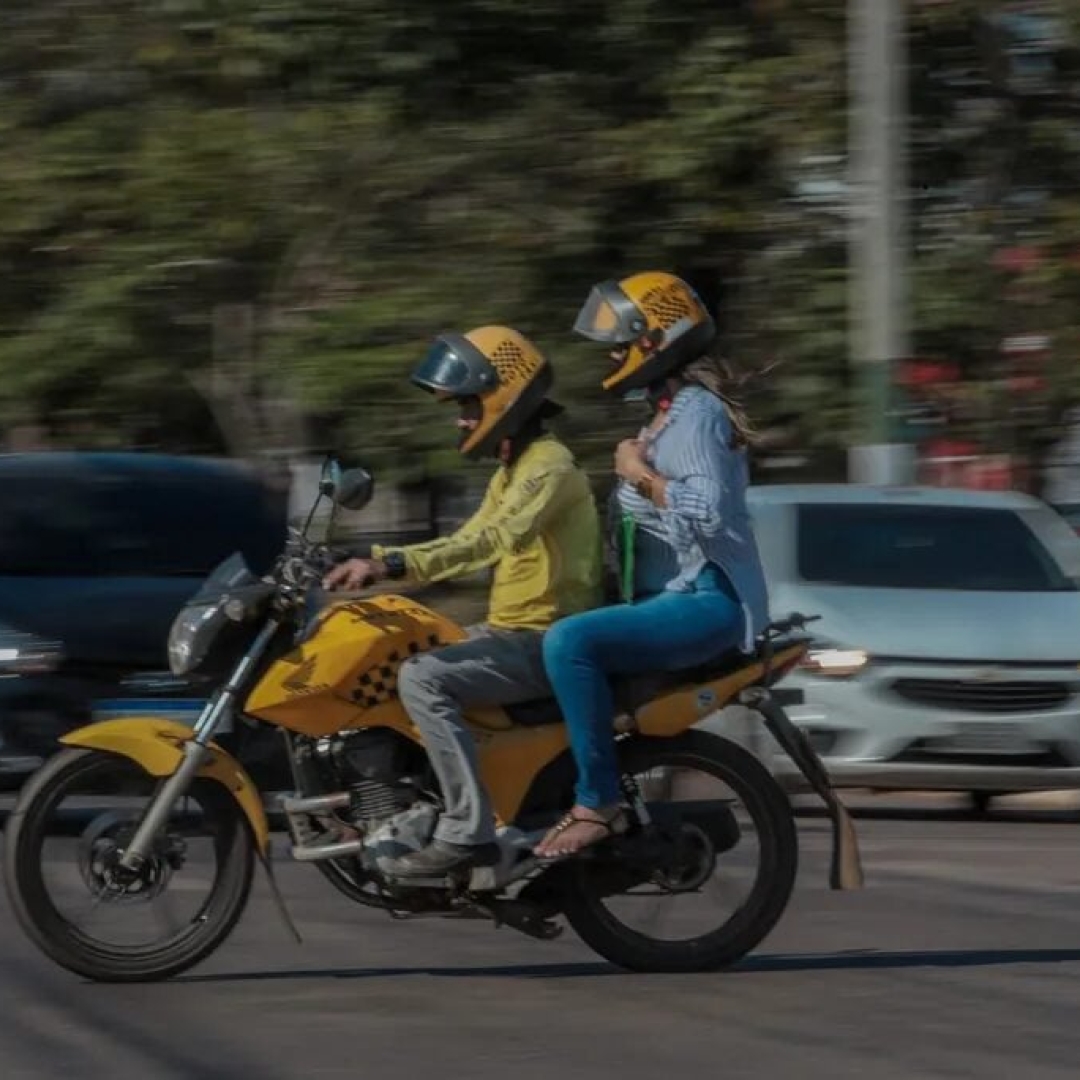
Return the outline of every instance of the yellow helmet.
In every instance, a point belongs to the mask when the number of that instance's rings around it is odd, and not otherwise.
[[[546,398],[555,381],[551,365],[536,346],[516,330],[503,326],[485,326],[474,329],[463,335],[448,333],[438,336],[427,355],[411,376],[411,382],[444,399],[454,400],[463,407],[463,418],[471,423],[463,428],[459,449],[466,457],[474,459],[494,453],[504,438],[514,438],[535,415],[553,415],[562,409]]]
[[[651,271],[637,274],[618,281],[608,280],[593,287],[574,324],[573,331],[593,341],[610,344],[622,350],[618,368],[602,382],[605,389],[622,393],[646,388],[660,381],[700,355],[715,337],[715,323],[695,291],[683,280],[667,272]]]

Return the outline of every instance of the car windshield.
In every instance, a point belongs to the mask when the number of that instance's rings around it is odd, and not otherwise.
[[[1076,587],[1021,515],[1009,509],[839,503],[835,504],[806,504],[798,507],[798,568],[800,577],[807,582],[859,587],[1010,592],[1075,591]]]

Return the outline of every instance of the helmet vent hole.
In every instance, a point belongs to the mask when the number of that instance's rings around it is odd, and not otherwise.
[[[683,318],[693,318],[695,313],[690,298],[678,282],[668,285],[658,286],[645,293],[641,300],[641,306],[662,329],[666,330]]]
[[[532,371],[532,365],[520,346],[510,340],[504,340],[494,350],[491,355],[491,360],[502,382],[517,382],[528,378]]]

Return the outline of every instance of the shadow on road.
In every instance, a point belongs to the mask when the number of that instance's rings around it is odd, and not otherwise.
[[[898,821],[952,823],[967,822],[990,825],[1023,825],[1027,824],[1076,825],[1080,820],[1077,810],[996,808],[986,812],[953,807],[939,808],[852,805],[848,802],[848,809],[856,820]],[[798,820],[826,819],[827,815],[822,807],[795,805],[793,809]]]
[[[1080,949],[978,949],[902,952],[882,952],[874,950],[828,954],[804,954],[749,957],[734,970],[740,972],[764,972],[897,969],[943,967],[983,967],[1022,964],[1043,964],[1080,962]]]
[[[888,970],[941,967],[984,967],[1021,964],[1047,964],[1080,962],[1080,949],[1017,949],[1013,950],[956,950],[901,952],[866,951],[825,954],[766,955],[749,958],[725,973],[707,973],[698,976],[726,974],[730,977],[745,974],[808,971]],[[626,975],[630,974],[601,961],[544,965],[342,968],[232,973],[181,976],[171,981],[179,984],[228,983],[304,980],[394,978],[409,976],[457,978],[571,978]]]

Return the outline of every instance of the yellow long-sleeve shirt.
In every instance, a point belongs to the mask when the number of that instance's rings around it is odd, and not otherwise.
[[[598,515],[585,473],[578,467],[569,449],[549,434],[535,440],[512,466],[501,466],[493,476],[478,511],[452,535],[398,549],[373,549],[373,556],[380,557],[388,550],[399,550],[404,557],[409,578],[425,584],[467,575],[489,566],[495,567],[487,620],[493,626],[506,629],[545,629],[560,617],[597,606],[601,599],[601,545]]]

